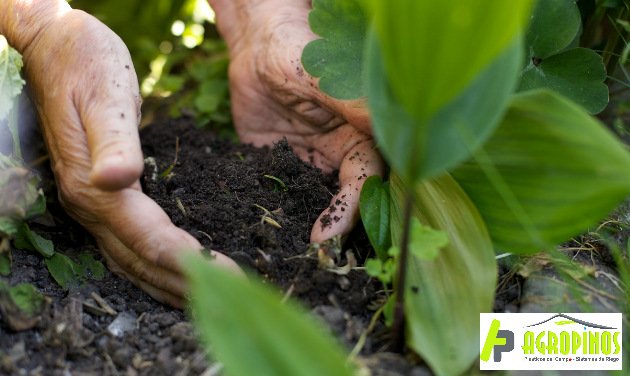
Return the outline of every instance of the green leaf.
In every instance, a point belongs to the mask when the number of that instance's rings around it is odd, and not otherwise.
[[[105,274],[105,268],[102,263],[94,259],[92,255],[86,254],[78,255],[79,262],[77,263],[67,256],[57,252],[51,257],[44,260],[51,275],[60,286],[65,289],[79,286],[89,279],[99,280],[103,278]]]
[[[0,252],[0,276],[6,276],[10,275],[11,271],[11,260],[10,251],[5,251],[7,252]]]
[[[25,82],[20,75],[20,71],[23,65],[22,58],[20,54],[8,45],[8,42],[4,36],[0,35],[0,120],[4,119],[12,108],[14,100],[21,92]]]
[[[45,257],[51,257],[55,252],[53,242],[40,236],[31,230],[27,223],[23,223],[19,231],[16,235],[14,242],[15,247],[19,249],[25,249],[38,252]]]
[[[583,48],[572,48],[572,43],[579,35],[581,27],[581,19],[580,12],[575,0],[546,0],[537,2],[526,36],[526,61],[518,91],[523,91],[538,88],[548,88],[556,91],[575,101],[594,114],[602,111],[608,103],[608,87],[603,83],[607,76],[605,66],[601,56],[592,50]]]
[[[519,91],[529,90],[539,88],[548,88],[554,90],[581,105],[592,114],[601,112],[608,105],[608,87],[603,83],[607,75],[602,57],[592,50],[583,48],[575,48],[550,57],[534,64],[533,62],[523,71],[520,84]]]
[[[86,279],[90,278],[94,280],[101,280],[105,277],[106,269],[104,265],[99,261],[94,258],[91,254],[84,253],[78,256],[78,263],[80,267],[81,273]]]
[[[405,306],[407,321],[408,345],[428,363],[437,375],[461,375],[479,356],[479,313],[492,311],[497,270],[492,244],[481,216],[463,191],[450,175],[445,174],[437,178],[425,181],[415,186],[413,215],[421,223],[448,235],[448,244],[431,260],[420,259],[412,252],[409,262],[405,293]],[[402,224],[402,203],[406,195],[401,179],[392,173],[390,179],[392,210],[392,240],[396,245],[400,240]]]
[[[309,23],[313,32],[323,38],[308,43],[302,52],[302,63],[306,71],[314,77],[320,77],[319,86],[321,90],[333,97],[340,99],[356,99],[365,95],[362,82],[363,54],[368,21],[359,0],[312,0],[313,8],[309,15]]]
[[[599,122],[590,116],[580,107],[552,92],[542,90],[526,92],[515,96],[508,112],[499,128],[475,158],[465,163],[453,172],[454,176],[474,202],[485,220],[496,247],[511,252],[535,252],[563,241],[579,233],[606,215],[630,193],[630,155],[621,143]]]
[[[361,219],[371,244],[380,260],[385,260],[387,257],[387,250],[391,247],[390,224],[389,225],[390,215],[389,192],[388,183],[383,183],[379,176],[371,176],[365,182],[360,194],[360,209]]]
[[[81,285],[80,270],[79,265],[63,254],[55,253],[52,257],[45,259],[46,265],[52,277],[63,289],[67,289]]]
[[[0,236],[4,236],[11,237],[15,235],[18,231],[19,225],[20,227],[20,222],[12,218],[6,217],[0,217]]]
[[[189,278],[189,284],[192,298],[190,302],[194,319],[203,340],[210,345],[212,356],[223,364],[228,375],[314,375],[352,375],[344,357],[345,351],[313,320],[290,301],[283,304],[280,295],[254,280],[248,280],[236,273],[219,268],[198,257],[191,257],[183,261]]]
[[[575,0],[544,0],[537,1],[526,34],[526,48],[529,53],[530,60],[534,57],[541,59],[547,58],[567,48],[575,38],[579,32],[581,27],[581,19],[580,12]]]
[[[448,244],[448,235],[442,231],[436,230],[424,225],[414,216],[411,221],[410,238],[409,249],[412,254],[419,259],[424,260],[434,260],[438,255],[440,250]]]
[[[463,161],[491,135],[503,115],[511,94],[515,88],[522,57],[522,48],[518,38],[481,72],[467,88],[425,123],[418,122],[397,102],[387,83],[380,53],[375,38],[370,37],[367,56],[367,71],[369,79],[369,95],[368,99],[373,119],[373,128],[381,150],[390,164],[406,181],[415,179],[435,176]]]
[[[0,315],[5,322],[12,330],[17,331],[26,330],[32,328],[40,321],[42,313],[44,312],[48,304],[46,297],[39,292],[33,285],[26,283],[18,284],[14,286],[10,286],[4,281],[0,280]]]
[[[365,264],[365,269],[367,274],[375,278],[378,278],[383,284],[387,284],[391,283],[396,267],[393,259],[390,258],[382,262],[380,259],[368,259]]]
[[[45,298],[32,284],[26,283],[21,283],[10,288],[9,291],[11,297],[17,306],[24,312],[29,315],[34,315],[40,312],[45,303]]]
[[[388,79],[395,97],[416,121],[422,124],[426,122],[470,85],[474,78],[504,51],[520,33],[530,14],[531,0],[495,1],[487,2],[482,7],[479,3],[456,0],[428,1],[409,0],[389,1],[372,0],[370,4],[375,20],[377,34],[382,50]]]

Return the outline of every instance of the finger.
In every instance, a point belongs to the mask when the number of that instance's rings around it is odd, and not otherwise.
[[[112,272],[121,277],[128,280],[151,296],[151,297],[160,302],[182,309],[185,307],[185,300],[182,296],[174,295],[166,291],[155,287],[139,279],[128,273],[114,261],[111,257],[104,253],[104,257],[109,268]]]
[[[345,236],[352,230],[359,218],[359,200],[361,188],[368,177],[374,175],[382,176],[384,168],[383,161],[374,146],[373,141],[369,140],[356,145],[347,153],[340,167],[339,177],[341,190],[333,198],[330,205],[318,218],[312,228],[311,237],[311,242],[322,242],[336,235]]]
[[[133,250],[137,256],[151,264],[170,271],[176,274],[181,274],[181,258],[187,255],[196,255],[203,248],[197,240],[189,234],[173,225],[166,213],[152,200],[141,192],[133,189],[127,189],[110,194],[114,198],[99,209],[99,216],[110,231],[118,239],[129,249]],[[236,263],[224,255],[214,251],[212,255],[214,262],[229,269],[237,271],[241,270]]]
[[[123,273],[129,279],[137,285],[141,282],[145,285],[148,285],[160,291],[164,291],[172,295],[180,297],[185,296],[187,290],[185,280],[183,275],[157,266],[146,261],[139,257],[116,238],[108,229],[97,236],[99,247],[104,255],[112,262],[115,262],[116,271]]]
[[[86,133],[92,164],[90,179],[96,187],[106,190],[117,190],[128,186],[140,177],[143,167],[143,159],[139,141],[138,128],[140,109],[140,99],[137,78],[128,52],[122,41],[98,21],[90,17],[87,22],[92,22],[90,35],[84,36],[82,43],[91,43],[90,50],[91,56],[100,56],[100,59],[95,59],[85,62],[86,68],[75,88],[73,97],[81,122]],[[116,43],[103,43],[97,39],[105,36],[110,40],[117,39]]]

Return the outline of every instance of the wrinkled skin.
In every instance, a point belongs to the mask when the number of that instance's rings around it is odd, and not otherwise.
[[[41,122],[62,202],[69,213],[94,235],[111,270],[127,278],[158,300],[179,307],[183,307],[186,288],[178,260],[184,253],[196,253],[202,248],[196,239],[174,225],[158,205],[141,192],[139,181],[143,166],[137,128],[140,116],[140,100],[137,80],[129,54],[123,43],[112,31],[84,12],[69,9],[64,1],[45,0],[38,4],[57,4],[59,9],[53,14],[43,12],[29,22],[39,30],[26,41],[15,43],[23,54],[27,76]],[[321,241],[336,234],[349,232],[358,218],[358,196],[363,177],[382,172],[382,165],[369,135],[368,117],[363,102],[339,102],[326,97],[316,89],[316,81],[303,72],[299,61],[303,46],[314,38],[306,23],[309,1],[221,1],[212,2],[219,18],[221,31],[230,46],[232,61],[230,72],[234,118],[239,135],[243,141],[263,146],[286,136],[301,157],[328,171],[339,169],[342,189],[338,196],[349,205],[344,215],[328,227],[316,221],[311,237],[313,241]],[[214,252],[214,261],[229,268],[239,269],[229,258]]]
[[[339,101],[327,96],[318,90],[317,80],[304,71],[301,62],[301,55],[306,43],[319,38],[312,33],[308,24],[308,14],[311,8],[310,0],[210,0],[217,14],[219,30],[230,48],[231,65],[229,73],[235,126],[242,141],[259,145],[269,145],[285,136],[300,157],[327,172],[339,170],[340,191],[331,201],[331,205],[338,201],[348,204],[344,213],[337,210],[333,214],[326,210],[315,223],[311,235],[311,242],[322,242],[337,234],[346,235],[357,223],[359,193],[366,177],[382,174],[383,164],[373,142],[365,100]],[[321,220],[326,214],[333,218],[332,223],[326,227]]]
[[[70,10],[52,21],[33,39],[23,51],[27,76],[39,116],[58,185],[60,199],[69,214],[94,235],[110,269],[127,278],[158,300],[180,307],[184,305],[185,283],[179,265],[179,255],[197,252],[203,247],[191,235],[173,225],[168,217],[157,204],[141,192],[139,180],[143,167],[143,158],[139,143],[138,126],[140,115],[140,100],[137,80],[129,54],[122,41],[112,32],[94,18],[80,11]],[[223,255],[215,254],[218,263],[237,269],[234,263]]]

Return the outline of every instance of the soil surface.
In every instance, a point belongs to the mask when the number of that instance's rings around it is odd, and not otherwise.
[[[208,132],[195,129],[190,120],[180,119],[153,124],[142,131],[142,142],[146,160],[143,189],[164,208],[175,224],[188,231],[208,249],[221,251],[312,310],[350,350],[356,343],[385,297],[382,286],[360,270],[352,270],[346,275],[338,275],[319,268],[317,254],[308,246],[311,227],[321,212],[328,207],[337,188],[335,179],[302,162],[284,141],[269,149],[237,144]],[[12,274],[6,280],[10,283],[30,282],[49,297],[49,304],[37,325],[28,331],[12,332],[4,322],[0,323],[0,375],[216,375],[218,369],[198,344],[193,327],[182,312],[160,304],[127,281],[107,272],[102,280],[92,280],[64,291],[49,275],[43,259],[39,254],[13,249]],[[563,286],[563,281],[544,258],[535,258],[517,265],[508,257],[500,261],[499,285],[494,310],[498,312],[543,311],[573,304],[560,289],[556,295],[561,301],[539,299],[552,286]],[[31,228],[44,237],[53,240],[57,251],[76,259],[81,254],[92,254],[102,261],[91,237],[66,215],[52,198],[49,203],[50,214],[31,223]],[[371,369],[373,375],[431,375],[430,371],[416,360],[387,352],[388,336],[384,325],[378,322],[362,348],[363,363]],[[590,252],[581,244],[567,244],[576,260],[601,272],[591,283],[613,295],[615,288],[606,285],[606,277],[614,274],[601,247]],[[360,265],[373,252],[362,229],[360,225],[345,241],[338,264],[346,265],[345,251],[350,250]],[[602,310],[611,310],[611,303],[597,295],[590,298],[604,304]],[[46,181],[47,197],[55,198],[50,177]],[[336,210],[342,210],[344,203],[339,203]]]

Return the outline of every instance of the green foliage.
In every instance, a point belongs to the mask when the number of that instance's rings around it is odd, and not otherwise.
[[[547,88],[552,89],[575,101],[592,113],[597,113],[603,110],[608,102],[608,88],[603,82],[606,77],[606,70],[601,56],[592,50],[583,48],[574,48],[573,44],[579,36],[581,29],[580,11],[574,0],[545,0],[538,1],[526,34],[525,50],[527,55],[525,66],[522,73],[519,90],[523,91],[538,88]]]
[[[421,260],[433,260],[438,256],[441,249],[448,245],[448,236],[445,232],[436,230],[428,226],[424,225],[414,216],[411,220],[410,241],[409,246],[412,255]]]
[[[0,282],[0,288],[7,289],[12,300],[21,311],[30,316],[34,315],[39,313],[45,304],[45,297],[32,285],[27,283],[23,283],[10,287],[7,286],[4,282]]]
[[[505,50],[519,33],[529,14],[531,0],[493,1],[485,6],[457,0],[427,1],[410,0],[393,2],[373,0],[370,4],[383,57],[386,74],[394,96],[417,123],[418,127],[425,127],[429,119],[460,94],[484,68]]]
[[[345,360],[344,352],[318,323],[308,318],[305,312],[290,301],[283,303],[279,294],[253,280],[248,281],[244,277],[217,267],[198,257],[191,257],[184,261],[193,298],[190,303],[194,318],[202,338],[210,347],[213,357],[223,364],[228,375],[353,375]]]
[[[379,176],[371,176],[365,182],[360,194],[360,209],[361,219],[369,239],[379,259],[383,261],[387,259],[387,253],[391,245],[390,226],[389,222],[390,218],[390,213],[389,192],[388,183],[383,183]]]
[[[18,52],[9,46],[5,37],[0,34],[0,122],[7,116],[13,105],[14,100],[21,92],[25,82],[19,74],[23,64],[21,56]]]
[[[139,78],[144,78],[149,72],[150,63],[160,54],[160,44],[164,42],[173,42],[174,38],[170,31],[171,24],[181,15],[185,0],[153,0],[150,5],[141,0],[108,0],[104,1],[72,0],[71,5],[75,8],[84,10],[98,18],[114,31],[125,43],[129,49]]]
[[[49,271],[54,280],[64,289],[79,286],[84,283],[89,279],[100,280],[105,276],[105,268],[100,261],[94,259],[91,255],[85,254],[80,255],[77,263],[67,256],[57,252],[50,257],[44,260]]]
[[[356,84],[362,82],[363,66],[362,62],[366,31],[368,23],[366,15],[361,5],[361,0],[314,0],[312,4],[313,8],[309,15],[309,23],[312,31],[323,38],[311,42],[305,47],[302,56],[302,63],[307,72],[316,77],[320,77],[319,85],[320,89],[329,95],[341,99],[355,99],[365,95],[363,86]],[[339,22],[340,17],[344,22]]]
[[[413,210],[414,224],[411,234],[411,250],[406,284],[404,288],[408,345],[426,361],[437,375],[461,375],[479,354],[479,312],[491,312],[497,271],[492,243],[482,219],[474,205],[452,177],[446,174],[415,185],[413,191],[415,204]],[[398,175],[391,174],[390,179],[392,214],[391,222],[392,240],[396,245],[400,240],[403,217],[401,206],[407,191]],[[420,253],[414,249],[427,250]]]
[[[392,282],[395,274],[396,268],[394,257],[398,255],[401,251],[396,247],[391,247],[386,254],[387,258],[378,258],[368,259],[365,264],[366,273],[372,277],[379,279],[383,284],[388,285]]]
[[[466,89],[425,122],[419,122],[397,101],[389,87],[379,51],[374,38],[370,38],[369,51],[367,55],[368,99],[372,115],[374,134],[379,141],[380,149],[392,167],[407,181],[418,178],[425,178],[437,175],[468,158],[473,150],[483,143],[497,126],[517,81],[517,75],[521,62],[521,49],[517,39],[510,45],[475,78]]]
[[[475,157],[455,170],[454,175],[480,211],[486,222],[496,247],[511,252],[533,252],[543,250],[576,234],[606,215],[630,192],[630,155],[614,136],[580,107],[552,92],[546,91],[534,91],[515,96],[508,112],[498,130]]]
[[[31,230],[27,223],[23,223],[15,237],[14,244],[16,248],[26,250],[35,251],[41,254],[42,256],[47,258],[53,256],[55,253],[53,242],[40,236]]]

